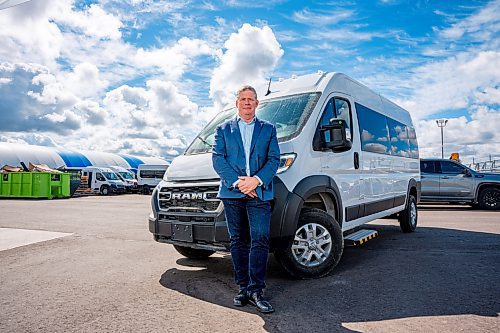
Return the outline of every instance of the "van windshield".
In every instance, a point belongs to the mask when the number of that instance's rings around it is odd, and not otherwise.
[[[298,135],[307,121],[315,106],[321,93],[307,93],[305,94],[299,94],[261,101],[256,111],[256,115],[259,119],[268,121],[274,124],[277,130],[277,137],[279,142],[283,142],[289,140]],[[231,108],[220,113],[207,125],[186,150],[185,155],[197,154],[211,152],[212,146],[214,142],[215,131],[216,127],[225,121],[236,116],[237,112],[237,108]]]
[[[129,172],[119,172],[119,175],[124,179],[132,180],[135,179],[134,175]]]
[[[103,176],[104,175],[106,179],[111,180],[119,180],[118,176],[114,173],[110,172],[103,172]]]

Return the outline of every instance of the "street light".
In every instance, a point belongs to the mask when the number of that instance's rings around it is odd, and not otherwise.
[[[449,120],[442,119],[438,119],[440,120],[436,120],[436,123],[441,130],[441,141],[442,155],[443,160],[444,158],[444,146],[443,133],[443,129],[446,125],[448,121]]]

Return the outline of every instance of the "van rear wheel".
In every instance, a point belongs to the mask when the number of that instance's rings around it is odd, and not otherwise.
[[[174,245],[175,250],[185,257],[192,259],[206,259],[211,255],[215,253],[215,251],[202,249],[198,249],[187,247],[176,245]]]
[[[275,252],[275,257],[280,264],[291,276],[303,279],[316,278],[324,276],[330,273],[339,262],[343,251],[343,237],[341,229],[335,218],[320,209],[308,208],[303,208],[300,214],[298,226],[293,239],[289,243],[284,249]]]
[[[413,195],[409,195],[407,204],[404,210],[400,212],[399,217],[399,221],[401,230],[406,233],[414,232],[417,227],[418,215],[416,199]]]

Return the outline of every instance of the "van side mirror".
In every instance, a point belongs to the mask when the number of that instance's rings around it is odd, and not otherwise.
[[[346,122],[342,119],[334,118],[330,120],[330,124],[322,126],[320,129],[320,136],[322,141],[321,143],[323,148],[330,149],[336,152],[340,152],[349,150],[352,145],[351,141],[347,139],[346,129],[347,131]]]

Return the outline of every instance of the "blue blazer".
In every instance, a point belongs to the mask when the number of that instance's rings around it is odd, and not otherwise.
[[[215,170],[221,178],[221,184],[218,195],[219,198],[241,198],[246,196],[238,189],[231,186],[237,180],[239,176],[246,176],[246,163],[243,142],[236,117],[223,123],[216,128],[215,137],[215,144],[213,148],[212,155],[213,166]],[[256,188],[256,192],[259,198],[265,201],[272,200],[274,195],[273,190],[272,180],[276,173],[279,165],[280,158],[280,154],[275,126],[268,122],[255,118],[255,123],[252,137],[249,162],[250,170],[250,176],[258,176],[264,184]]]

